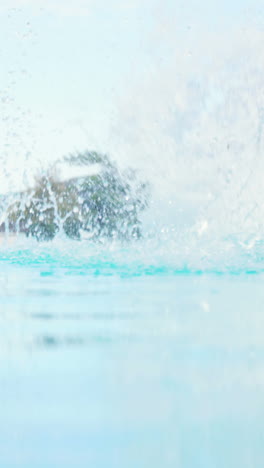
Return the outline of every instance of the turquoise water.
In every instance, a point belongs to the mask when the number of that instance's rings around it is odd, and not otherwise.
[[[1,358],[0,379],[1,417],[0,428],[0,467],[52,467],[142,468],[150,467],[211,468],[262,467],[264,462],[263,434],[264,388],[263,308],[264,300],[263,275],[260,269],[249,264],[248,270],[230,269],[229,273],[220,267],[214,271],[204,270],[197,263],[196,268],[158,261],[148,264],[146,258],[121,249],[110,252],[105,249],[89,250],[80,244],[73,252],[73,244],[65,243],[64,247],[28,245],[1,248],[0,259]]]
[[[263,12],[254,1],[208,2],[144,1],[1,0],[0,7],[2,42],[1,52],[0,123],[0,231],[8,228],[8,219],[24,190],[17,226],[35,231],[25,220],[32,215],[34,225],[39,211],[39,227],[50,226],[50,215],[60,229],[51,243],[38,243],[20,236],[0,236],[0,468],[264,468],[264,287],[264,206],[263,199],[264,147]],[[132,174],[147,184],[147,209],[139,213],[143,239],[125,245],[102,238],[119,215],[115,236],[125,237],[134,214],[142,193]],[[82,166],[63,164],[63,157],[97,149],[117,163],[116,178],[104,171],[104,165]],[[85,226],[84,209],[98,205],[97,226],[91,221],[89,231],[78,230],[81,240],[74,242],[63,238],[63,228],[76,218]],[[71,195],[64,214],[63,196],[51,190],[57,177]],[[94,182],[95,200],[81,193],[84,179],[90,175]],[[41,179],[48,191],[33,194]],[[97,245],[90,240],[101,231]]]

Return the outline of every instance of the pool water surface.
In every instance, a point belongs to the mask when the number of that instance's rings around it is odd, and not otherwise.
[[[4,468],[15,467],[37,468],[80,467],[113,468],[176,468],[231,468],[262,467],[264,463],[263,427],[264,411],[264,384],[263,307],[264,301],[263,274],[218,274],[153,268],[115,265],[100,261],[85,265],[68,264],[59,257],[41,257],[23,253],[4,256],[2,251],[0,278],[0,333],[1,341],[0,394],[1,408],[0,431],[0,466]]]

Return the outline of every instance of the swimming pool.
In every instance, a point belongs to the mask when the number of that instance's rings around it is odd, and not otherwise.
[[[262,467],[264,460],[263,438],[264,378],[263,331],[264,276],[261,272],[204,272],[200,269],[174,268],[169,264],[139,262],[135,255],[126,256],[124,250],[85,252],[83,245],[75,248],[84,254],[73,253],[71,245],[66,243],[64,249],[51,245],[38,246],[34,244],[1,248],[0,294],[1,348],[0,392],[1,402],[0,445],[0,467],[119,467],[134,468],[153,467],[209,468]]]

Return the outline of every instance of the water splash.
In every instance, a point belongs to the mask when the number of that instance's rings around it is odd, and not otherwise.
[[[119,107],[120,115],[113,126],[111,143],[107,149],[117,160],[121,167],[133,166],[140,169],[153,188],[148,211],[142,216],[144,238],[138,243],[125,247],[103,240],[99,249],[111,251],[110,262],[122,257],[131,267],[131,271],[145,271],[153,267],[160,271],[174,272],[181,271],[261,271],[263,258],[264,220],[263,186],[262,175],[264,170],[263,149],[264,103],[263,70],[263,51],[264,36],[261,27],[247,23],[229,31],[226,39],[216,34],[203,34],[197,44],[188,39],[185,44],[188,54],[176,46],[184,43],[183,38],[172,35],[171,40],[175,41],[166,61],[160,65],[158,54],[145,75],[134,81],[120,100]],[[94,254],[102,268],[106,259],[89,240],[83,240],[79,246],[71,247],[72,262],[87,251],[87,262]],[[17,201],[10,163],[10,149],[1,158],[5,179],[9,179],[8,188],[9,192],[13,191],[12,201]],[[31,154],[24,162],[24,186],[32,184],[35,165]],[[1,94],[6,109],[4,118],[9,118],[8,113],[14,104],[8,100],[10,94],[5,91]],[[162,39],[159,34],[161,55],[170,40],[169,33]],[[13,121],[7,124],[8,143],[15,137],[11,131]],[[60,237],[57,252],[64,252],[66,242]],[[6,210],[2,201],[2,221],[6,220]],[[46,247],[48,257],[54,246]],[[64,181],[68,176],[63,170],[61,176]]]
[[[189,224],[190,230],[197,230],[197,237],[208,236],[211,240],[215,238],[236,237],[238,242],[254,242],[264,237],[263,213],[263,117],[264,101],[262,48],[264,40],[263,30],[247,25],[228,32],[226,40],[210,34],[193,45],[192,59],[184,57],[181,50],[177,51],[177,41],[172,55],[167,64],[154,68],[134,86],[128,98],[122,99],[120,110],[121,117],[116,130],[121,154],[126,153],[128,161],[136,153],[139,165],[145,170],[156,189],[155,208],[164,225]],[[207,44],[213,44],[210,50]]]

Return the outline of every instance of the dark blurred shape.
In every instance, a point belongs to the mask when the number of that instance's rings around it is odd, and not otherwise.
[[[63,231],[68,237],[77,240],[83,237],[90,239],[113,238],[124,240],[140,238],[142,234],[139,213],[146,208],[149,192],[147,183],[138,180],[136,171],[131,169],[122,174],[116,165],[107,155],[92,151],[87,151],[83,153],[72,154],[57,162],[45,173],[37,177],[34,188],[17,194],[14,202],[9,202],[6,214],[6,222],[1,225],[1,230],[8,230],[14,232],[22,232],[39,240],[52,240],[59,231]],[[64,166],[68,167],[68,174],[65,181],[61,176],[58,166]]]

